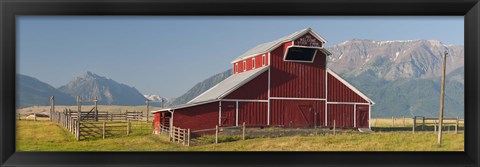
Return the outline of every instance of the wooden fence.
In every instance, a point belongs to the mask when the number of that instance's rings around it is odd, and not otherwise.
[[[143,120],[143,112],[139,111],[137,111],[129,112],[128,110],[123,113],[112,113],[114,112],[109,113],[108,111],[99,111],[98,114],[98,120],[100,121],[104,120],[105,121],[124,120]],[[82,111],[81,114],[81,119],[82,121],[95,120],[95,114],[90,111]],[[64,112],[72,116],[73,117],[78,117],[78,113],[77,111],[73,111],[70,109],[65,109]]]
[[[183,129],[178,127],[172,126],[172,130],[170,131],[169,140],[169,141],[174,142],[181,143],[186,146],[190,146],[191,138],[191,136],[190,129]]]
[[[137,120],[135,117],[129,117],[128,113],[123,115],[122,119],[100,119],[101,121],[96,121],[88,119],[82,119],[80,122],[78,119],[78,114],[75,112],[71,112],[65,108],[64,112],[51,111],[51,121],[58,123],[64,127],[76,137],[77,141],[85,139],[101,138],[104,139],[108,137],[119,136],[128,136],[132,131],[132,127],[135,127],[136,130],[143,130],[144,126],[143,125],[145,122]],[[112,117],[116,115],[113,114],[108,114]],[[85,115],[82,113],[82,117]],[[134,123],[132,126],[132,121]]]
[[[243,126],[237,126],[221,127],[217,125],[216,126],[215,128],[209,129],[205,129],[192,131],[192,133],[205,132],[211,131],[215,131],[215,144],[219,143],[219,133],[228,129],[229,130],[241,130],[242,132],[242,140],[245,140],[246,138],[246,126],[244,121],[242,125]]]
[[[436,133],[439,125],[439,118],[428,118],[421,116],[414,116],[413,119],[412,134],[413,132],[414,134],[417,129],[418,123],[417,125],[418,120],[421,120],[421,130],[424,130],[426,125],[427,127],[428,125],[433,126],[434,130],[434,133]],[[443,118],[442,126],[442,130],[445,131],[450,132],[450,127],[453,126],[454,130],[454,131],[457,135],[460,124],[465,121],[464,120],[456,118]]]

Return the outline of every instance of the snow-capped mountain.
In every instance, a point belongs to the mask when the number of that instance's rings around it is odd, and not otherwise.
[[[161,106],[163,102],[164,103],[163,106],[167,106],[171,104],[170,103],[174,100],[176,99],[174,98],[168,98],[162,97],[158,95],[144,95],[145,98],[151,101],[150,104],[153,106]]]
[[[151,101],[163,101],[161,100],[165,98],[163,98],[158,95],[144,95],[145,98]]]
[[[447,68],[446,72],[449,73],[459,68],[463,68],[464,62],[464,51],[463,46],[457,45],[446,45],[437,40],[413,40],[381,41],[358,39],[353,39],[327,48],[332,54],[328,59],[329,64],[328,67],[339,73],[350,75],[357,76],[363,73],[368,73],[378,78],[389,80],[393,80],[401,78],[433,78],[441,75],[442,63],[442,53],[448,49],[447,64]]]

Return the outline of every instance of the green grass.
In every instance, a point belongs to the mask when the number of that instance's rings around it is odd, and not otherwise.
[[[239,136],[220,136],[220,142],[224,143],[214,144],[214,136],[206,136],[196,139],[194,146],[186,147],[179,144],[168,142],[168,137],[155,135],[150,134],[150,131],[143,131],[133,132],[131,136],[89,140],[81,141],[76,141],[73,135],[64,128],[57,124],[47,121],[17,121],[17,151],[464,151],[464,134],[444,134],[442,147],[436,146],[437,135],[430,132],[421,132],[414,134],[407,132],[378,132],[369,134],[347,133],[334,136],[330,134],[324,134],[316,136],[297,136],[273,138],[258,138],[242,141]]]

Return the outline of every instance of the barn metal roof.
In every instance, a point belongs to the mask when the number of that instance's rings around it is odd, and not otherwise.
[[[324,43],[327,42],[325,39],[316,33],[310,28],[306,28],[283,37],[276,40],[258,45],[244,53],[231,62],[232,63],[233,63],[239,60],[260,54],[264,53],[269,52],[273,49],[274,49],[281,44],[285,42],[294,40],[299,37],[309,32]],[[329,52],[325,49],[321,49],[324,54],[325,52],[328,56],[330,52]]]
[[[202,102],[189,103],[178,105],[172,107],[166,108],[162,108],[158,110],[150,111],[152,113],[164,112],[171,111],[176,110],[174,109],[185,108],[195,106],[208,103],[219,101],[219,99],[211,99],[213,100],[201,101]]]
[[[218,101],[222,98],[230,93],[253,79],[264,72],[269,69],[269,66],[259,68],[239,73],[232,75],[214,86],[190,101],[188,103],[161,109],[150,112],[152,113],[170,111],[181,108],[184,108],[198,105],[213,102]]]
[[[262,72],[266,71],[269,67],[270,66],[267,66],[247,71],[232,75],[226,79],[209,89],[195,98],[188,102],[188,103],[192,103],[210,100],[213,99],[219,99],[227,95],[232,91],[243,85],[262,73]]]

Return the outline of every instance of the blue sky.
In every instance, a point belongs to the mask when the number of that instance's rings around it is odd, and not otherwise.
[[[361,17],[341,16],[316,16],[307,17],[303,16],[287,17],[283,16],[255,17],[212,16],[206,17],[181,16],[38,16],[19,16],[17,20],[17,73],[31,76],[57,87],[64,85],[75,77],[89,71],[102,76],[106,76],[118,82],[133,86],[145,94],[156,94],[166,97],[178,97],[197,83],[215,74],[231,68],[230,61],[249,49],[261,43],[268,42],[289,34],[304,28],[309,27],[328,40],[327,46],[334,45],[353,38],[379,40],[396,40],[435,39],[447,44],[464,45],[464,21],[462,16],[438,16],[420,17],[416,16],[402,17],[397,16],[381,17],[365,16]]]

